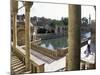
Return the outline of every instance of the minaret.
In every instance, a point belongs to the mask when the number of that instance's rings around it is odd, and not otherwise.
[[[89,13],[89,26],[91,23],[91,15]]]

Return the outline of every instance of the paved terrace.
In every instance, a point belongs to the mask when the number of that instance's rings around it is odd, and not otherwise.
[[[31,49],[31,54],[38,59],[44,62],[49,64],[53,62],[54,61],[56,60],[52,58],[51,58],[40,53],[36,51]],[[20,46],[22,49],[26,47],[24,46]]]

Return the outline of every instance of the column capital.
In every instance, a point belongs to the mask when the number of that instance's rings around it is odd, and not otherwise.
[[[32,8],[33,2],[26,1],[25,4],[25,9],[27,12],[31,12],[30,11],[31,6]]]

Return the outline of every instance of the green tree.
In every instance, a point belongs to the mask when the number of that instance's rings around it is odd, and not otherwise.
[[[85,17],[84,16],[81,20],[82,25],[88,25],[88,19]]]
[[[61,21],[62,21],[64,25],[68,25],[68,18],[65,17],[64,19],[62,16]]]

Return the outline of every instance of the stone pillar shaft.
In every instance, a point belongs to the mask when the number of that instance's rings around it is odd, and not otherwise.
[[[44,71],[44,64],[43,64],[39,66],[37,66],[37,73],[43,73]]]
[[[18,1],[12,0],[11,3],[11,10],[12,20],[13,32],[13,51],[14,53],[16,48],[17,42],[17,18],[18,6]]]
[[[69,5],[69,15],[68,24],[69,22],[68,27],[68,70],[79,70],[80,68],[80,32],[81,18],[81,6],[79,5]]]
[[[32,2],[25,2],[25,42],[26,48],[25,46],[26,54],[25,59],[26,71],[29,71],[30,69],[30,46],[31,48],[30,42],[31,38],[30,40],[30,24],[29,26],[30,22],[29,24],[30,20],[30,9],[32,5]]]
[[[16,23],[17,17],[17,12],[13,12],[13,53],[16,48],[17,42],[17,21]]]
[[[30,32],[29,19],[29,14],[30,12],[26,10],[30,8],[26,8],[25,11],[25,41],[26,49],[25,47],[26,51],[25,62],[26,66],[26,70],[29,70],[30,68],[30,59],[29,61],[30,57]]]

